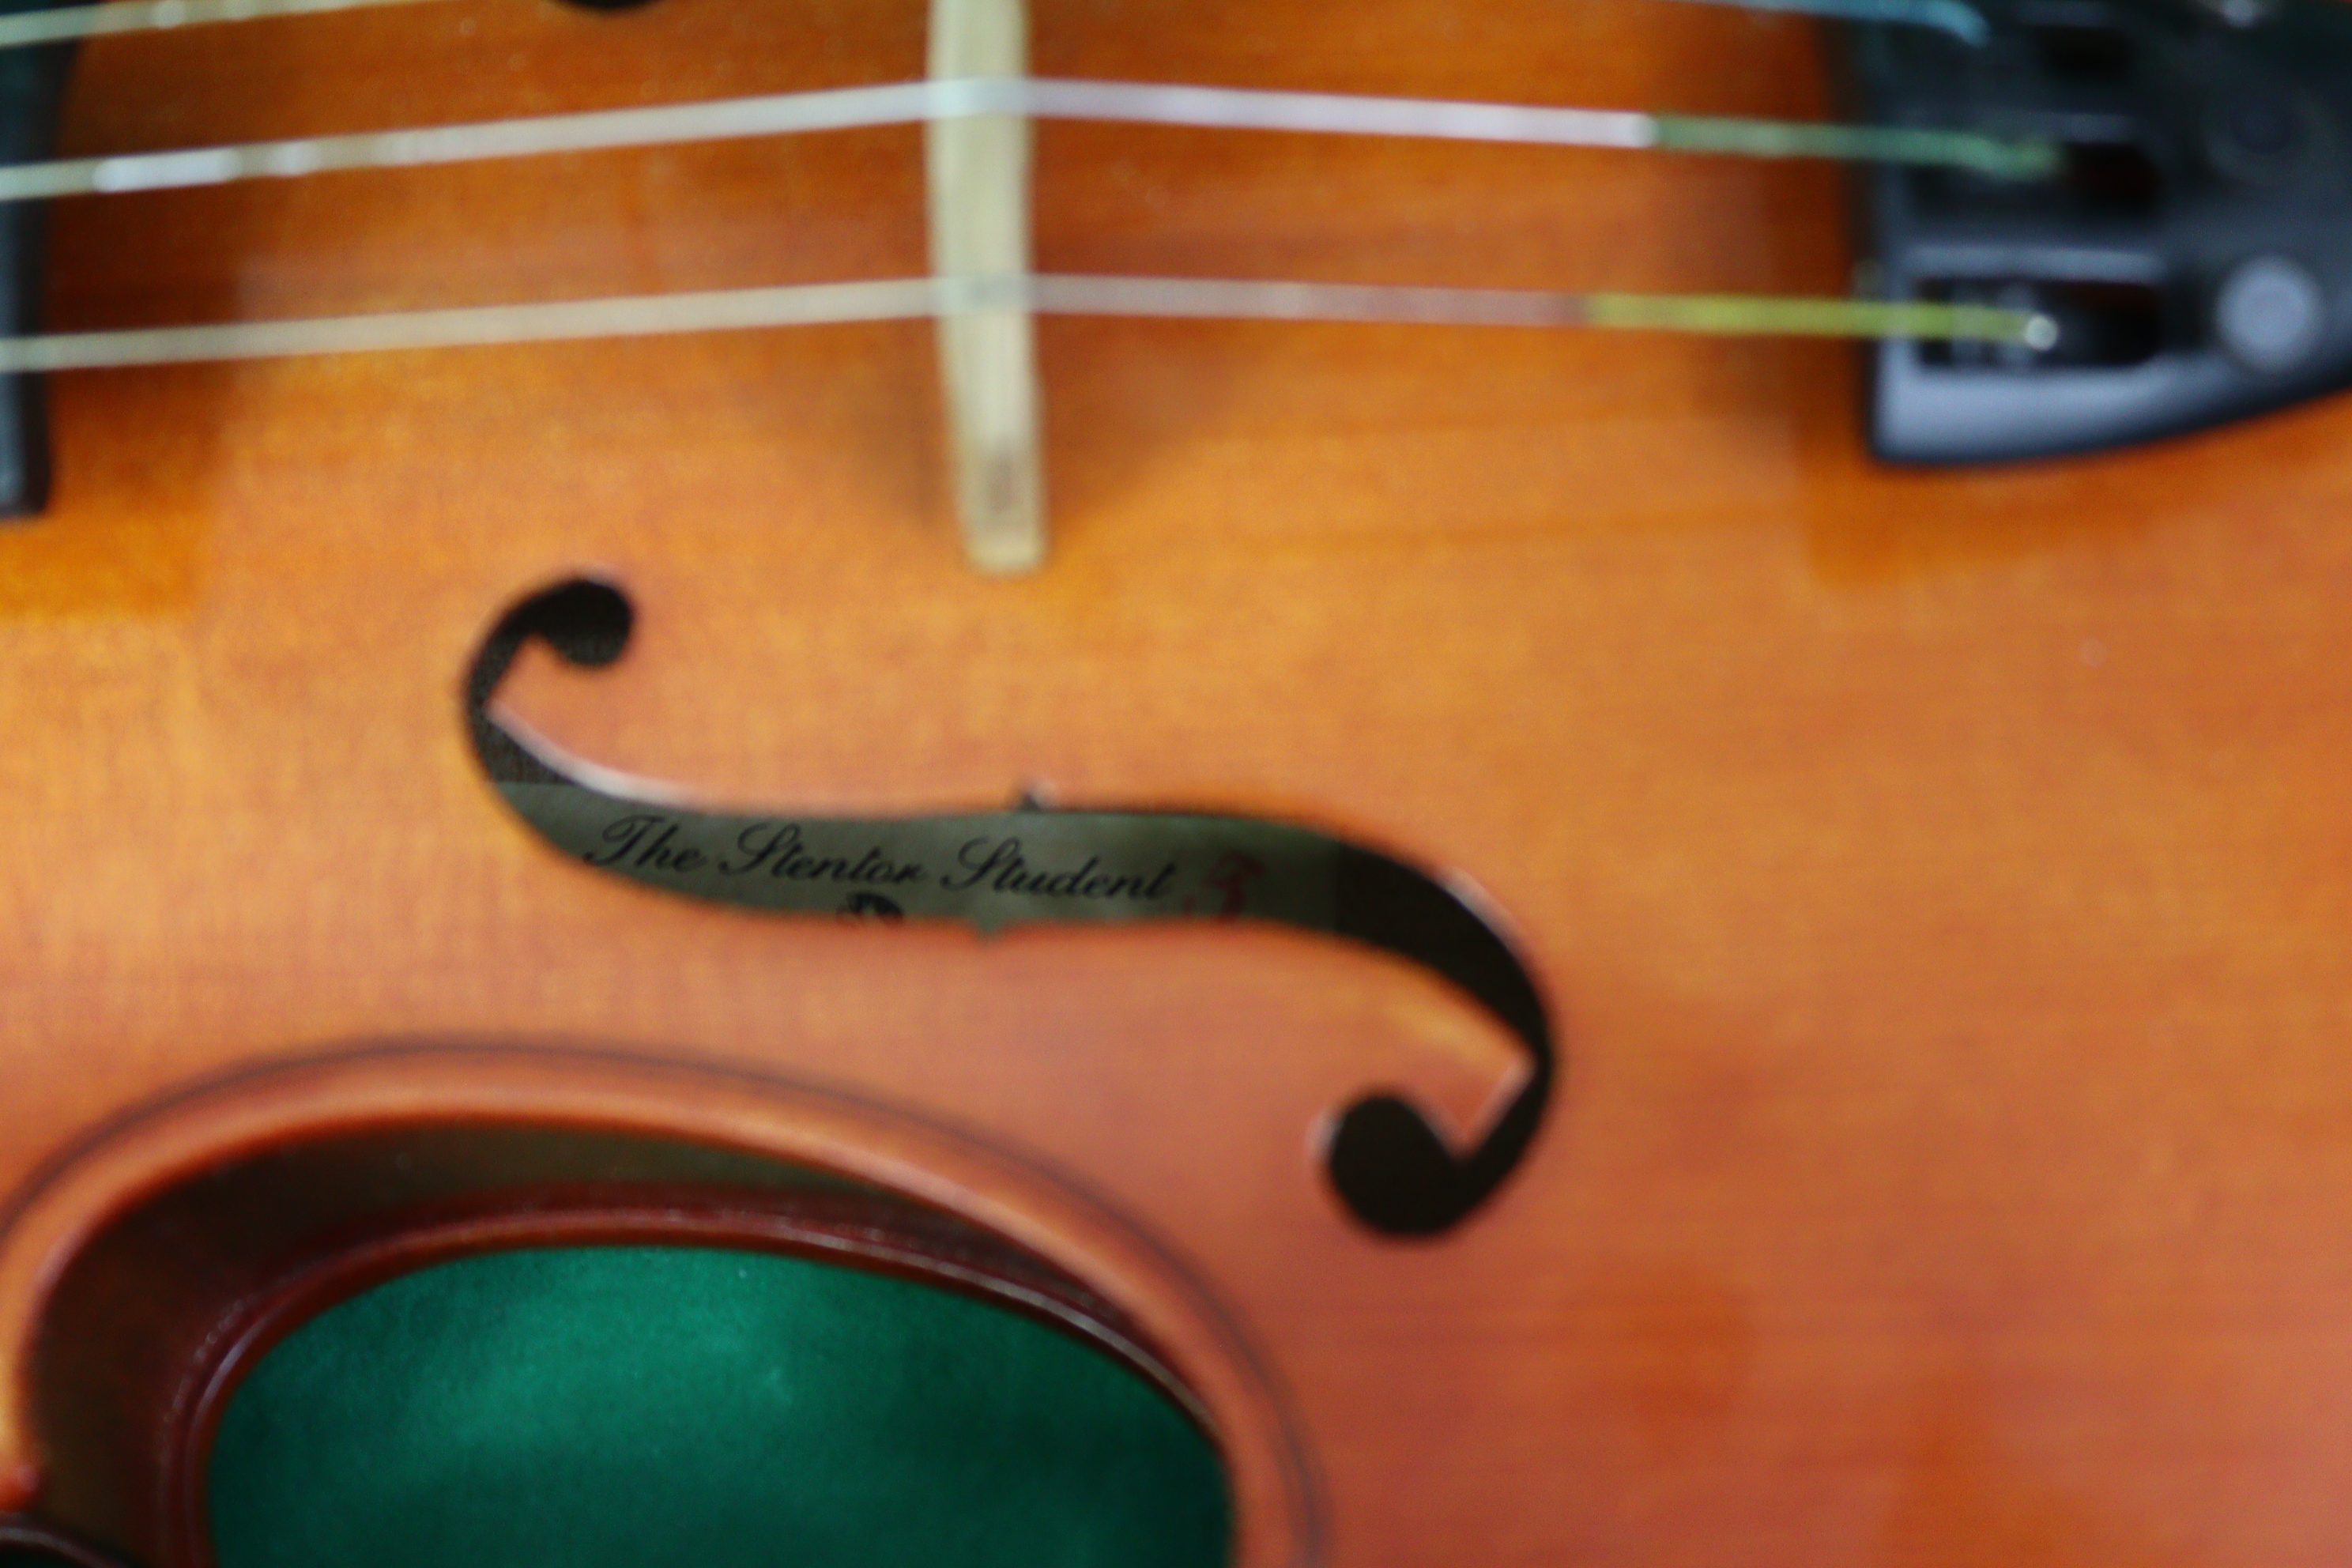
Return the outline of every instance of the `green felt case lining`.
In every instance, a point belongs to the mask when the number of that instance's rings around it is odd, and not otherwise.
[[[208,1495],[219,1568],[1215,1568],[1226,1560],[1232,1522],[1225,1478],[1213,1445],[1155,1384],[1072,1336],[992,1304],[918,1283],[789,1257],[699,1247],[600,1247],[503,1252],[434,1266],[382,1285],[310,1321],[262,1359],[226,1408],[211,1458]]]

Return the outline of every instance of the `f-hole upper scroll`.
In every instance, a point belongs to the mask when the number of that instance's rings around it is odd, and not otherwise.
[[[1168,920],[1267,921],[1381,950],[1439,975],[1503,1025],[1525,1053],[1528,1064],[1508,1104],[1471,1149],[1454,1149],[1402,1094],[1375,1088],[1334,1118],[1324,1154],[1329,1182],[1347,1208],[1371,1229],[1394,1237],[1432,1237],[1452,1229],[1488,1200],[1524,1158],[1544,1118],[1559,1068],[1553,1026],[1539,988],[1507,937],[1467,896],[1432,873],[1377,851],[1296,825],[1240,816],[1038,808],[956,816],[823,818],[789,813],[714,814],[642,795],[543,749],[499,721],[493,700],[519,652],[534,638],[576,667],[607,667],[629,647],[635,617],[626,596],[606,584],[573,579],[528,597],[498,621],[477,653],[464,691],[464,716],[479,765],[505,802],[544,840],[585,866],[687,896],[791,916],[962,921],[984,931],[1033,922],[1137,923]]]

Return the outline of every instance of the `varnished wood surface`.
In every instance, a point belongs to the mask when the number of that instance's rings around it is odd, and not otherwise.
[[[1053,321],[1043,329],[1055,556],[1034,581],[984,582],[962,567],[947,508],[930,342],[921,326],[71,376],[55,387],[60,482],[53,516],[0,540],[0,1189],[56,1177],[0,1241],[0,1326],[20,1367],[46,1277],[100,1215],[247,1140],[449,1105],[667,1127],[858,1163],[832,1113],[553,1071],[402,1077],[375,1060],[314,1090],[208,1089],[170,1134],[90,1141],[130,1106],[362,1041],[561,1043],[823,1086],[1082,1182],[1114,1226],[1012,1169],[916,1140],[864,1163],[1013,1233],[1110,1294],[1169,1346],[1230,1426],[1251,1565],[1294,1562],[1302,1536],[1261,1422],[1296,1422],[1336,1563],[2268,1567],[2336,1563],[2352,1534],[2352,1025],[2351,616],[2352,404],[2132,455],[1970,476],[1876,472],[1860,452],[1851,360],[1835,346],[1580,334]],[[515,596],[583,568],[625,584],[644,617],[629,662],[603,675],[520,669],[515,708],[574,754],[764,810],[995,806],[1033,785],[1071,804],[1236,809],[1323,825],[1475,880],[1518,933],[1564,1024],[1569,1066],[1552,1121],[1518,1178],[1453,1238],[1400,1247],[1351,1228],[1313,1164],[1318,1122],[1364,1088],[1398,1082],[1466,1123],[1516,1061],[1508,1042],[1431,981],[1365,955],[1275,932],[863,931],[689,907],[564,866],[499,809],[467,752],[456,686],[484,629]],[[923,268],[919,133],[911,130],[93,201],[57,211],[53,320],[75,327],[914,273]],[[1841,291],[1840,176],[1813,166],[1053,125],[1040,132],[1039,261],[1045,268],[1520,286]],[[922,71],[921,6],[898,0],[669,0],[620,17],[456,0],[447,5],[94,45],[74,87],[68,149],[89,153],[910,78]],[[1643,0],[1037,1],[1037,68],[1060,74],[1756,113],[1820,113],[1823,72],[1805,25]],[[1206,1286],[1277,1394],[1255,1396],[1165,1259]],[[29,1486],[38,1457],[18,1386],[0,1405],[8,1469]]]

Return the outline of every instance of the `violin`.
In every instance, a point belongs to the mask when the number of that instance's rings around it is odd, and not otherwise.
[[[2332,1378],[2348,1302],[2352,840],[2335,787],[2352,763],[2352,556],[2327,499],[2352,478],[2352,16],[2327,0],[1505,0],[1228,5],[1222,0],[116,0],[0,15],[1,768],[0,1561],[98,1568],[246,1568],[276,1562],[1483,1563],[2297,1563],[2333,1560],[2352,1488]]]

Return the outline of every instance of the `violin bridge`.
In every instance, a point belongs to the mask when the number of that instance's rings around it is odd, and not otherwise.
[[[1046,547],[1039,380],[1033,315],[1024,289],[1031,269],[1031,125],[1025,114],[993,114],[932,121],[926,130],[932,268],[943,289],[938,328],[955,500],[968,559],[981,571],[997,574],[1028,573],[1042,565]],[[929,68],[933,79],[1022,79],[1028,68],[1025,0],[932,0]]]

